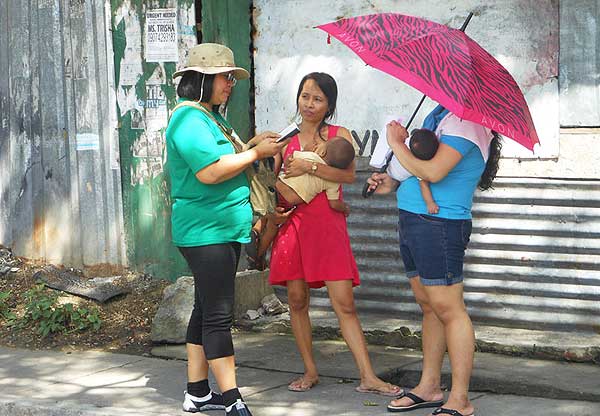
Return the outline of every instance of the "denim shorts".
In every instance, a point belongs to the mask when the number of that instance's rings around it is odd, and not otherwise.
[[[408,279],[419,276],[422,284],[427,286],[446,285],[452,285],[463,281],[463,267],[465,250],[470,238],[472,224],[471,220],[464,220],[448,219],[399,210],[399,233],[400,251]]]

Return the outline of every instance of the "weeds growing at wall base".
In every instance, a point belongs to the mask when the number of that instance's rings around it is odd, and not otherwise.
[[[49,334],[58,332],[67,333],[86,330],[90,328],[96,330],[100,328],[102,323],[97,308],[78,307],[70,303],[60,304],[58,300],[58,293],[46,291],[44,284],[37,284],[24,293],[25,302],[24,313],[22,317],[17,317],[11,310],[8,302],[11,296],[11,292],[0,292],[0,319],[10,326],[23,327],[27,325],[33,325],[37,327],[37,332],[44,337]]]

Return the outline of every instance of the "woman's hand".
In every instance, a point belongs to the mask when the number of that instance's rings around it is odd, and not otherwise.
[[[398,122],[396,121],[392,121],[387,124],[386,135],[389,146],[393,149],[397,146],[401,145],[404,146],[404,142],[409,136],[407,129]]]
[[[276,207],[274,212],[270,214],[267,222],[267,226],[279,226],[287,221],[289,217],[293,212],[295,207],[287,210],[283,207]]]
[[[248,147],[251,148],[255,146],[265,140],[265,139],[274,138],[276,139],[280,137],[277,133],[269,131],[265,131],[255,136],[247,142]]]
[[[395,180],[385,173],[373,173],[367,180],[369,187],[368,189],[376,194],[387,194],[394,191],[398,188],[399,182]]]
[[[267,135],[257,144],[250,150],[256,152],[258,160],[273,156],[279,153],[288,143],[289,139],[279,142],[275,142],[279,135],[275,134],[273,135]]]
[[[312,163],[304,159],[294,158],[291,154],[285,162],[285,178],[299,176],[303,174],[307,173],[311,171]]]
[[[259,257],[263,257],[271,243],[279,231],[279,226],[287,221],[289,217],[295,209],[295,206],[286,211],[286,209],[282,207],[276,207],[274,212],[268,214],[264,217],[266,225],[261,235],[257,252]]]

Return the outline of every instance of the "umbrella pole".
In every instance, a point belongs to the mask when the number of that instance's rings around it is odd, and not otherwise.
[[[405,128],[408,129],[416,116],[423,103],[427,96],[423,95],[421,99],[410,118],[406,124]],[[386,161],[382,167],[377,170],[377,173],[385,173],[394,155],[392,151],[387,155]],[[369,184],[365,183],[362,193],[363,198],[367,198],[372,195],[374,191],[369,191]],[[464,32],[470,21],[473,16],[473,12],[470,12],[468,16],[459,30]]]
[[[471,11],[463,24],[459,30],[463,32],[465,31],[474,13],[472,12]]]
[[[423,96],[415,109],[412,114],[405,126],[406,129],[408,129],[412,123],[427,96],[423,94]],[[385,173],[390,163],[393,156],[393,152],[391,152],[387,155],[385,164],[378,171],[378,173]]]

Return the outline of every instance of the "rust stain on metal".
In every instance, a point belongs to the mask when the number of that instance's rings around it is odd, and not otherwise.
[[[44,220],[41,216],[37,215],[34,217],[33,238],[33,253],[43,253],[44,242],[45,228]]]

